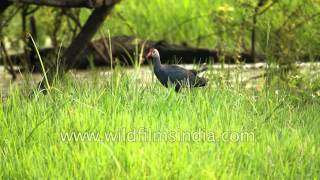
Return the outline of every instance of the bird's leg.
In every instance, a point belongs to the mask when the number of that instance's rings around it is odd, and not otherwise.
[[[175,92],[178,92],[176,93],[180,92],[181,86],[178,82],[175,87]]]

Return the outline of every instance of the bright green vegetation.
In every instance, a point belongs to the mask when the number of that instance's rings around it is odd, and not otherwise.
[[[55,178],[96,178],[149,179],[196,178],[228,179],[232,178],[249,179],[260,179],[268,177],[272,179],[319,179],[320,173],[320,110],[320,80],[316,73],[304,76],[295,71],[284,72],[281,80],[277,79],[277,72],[271,73],[267,85],[260,85],[255,89],[247,89],[240,82],[228,83],[224,79],[227,74],[220,75],[209,75],[210,87],[175,93],[173,89],[165,89],[158,82],[148,83],[137,80],[134,75],[124,73],[120,67],[111,77],[99,76],[97,72],[88,75],[86,80],[81,80],[68,76],[54,83],[48,96],[36,91],[30,96],[30,87],[26,86],[12,90],[5,101],[0,100],[0,178],[37,178],[42,179]],[[253,8],[244,5],[245,1],[255,7],[255,1],[227,0],[123,0],[114,10],[96,37],[111,35],[131,35],[144,39],[158,40],[162,39],[176,43],[186,42],[191,45],[230,51],[236,53],[250,49],[250,36]],[[266,54],[269,59],[292,61],[299,60],[302,54],[312,56],[320,52],[319,42],[320,16],[314,16],[320,9],[318,0],[281,0],[257,18],[257,50]],[[53,34],[53,26],[56,18],[61,18],[58,11],[51,8],[44,8],[36,12],[38,35],[37,44],[43,45],[47,37]],[[19,49],[18,41],[21,37],[21,22],[17,15],[9,26],[2,29],[1,35],[8,37],[13,42],[12,49]],[[65,16],[58,37],[60,43],[63,38],[65,47],[72,37]],[[121,142],[106,140],[106,133],[116,133],[121,130]],[[89,15],[90,10],[80,10],[82,24]],[[134,129],[136,141],[133,142]]]
[[[250,50],[251,42],[252,16],[258,1],[253,0],[160,0],[122,0],[115,8],[106,20],[104,25],[101,29],[96,38],[103,36],[108,36],[108,30],[112,36],[123,35],[135,36],[142,39],[158,40],[163,39],[173,43],[178,43],[185,42],[190,45],[211,48],[218,48],[223,51],[230,51],[236,53]],[[256,43],[257,51],[265,54],[269,56],[283,57],[284,60],[299,60],[301,54],[314,56],[318,54],[319,50],[320,39],[314,37],[320,37],[319,31],[320,27],[320,4],[319,0],[278,0],[273,6],[271,0],[267,0],[265,4],[258,12],[264,12],[257,17]],[[59,43],[63,40],[63,44],[67,46],[72,37],[72,32],[69,27],[65,16],[61,16],[61,11],[53,8],[43,8],[36,12],[35,16],[37,20],[38,40],[38,44],[44,44],[46,37],[52,37],[57,18],[62,21],[59,33],[57,34]],[[18,15],[11,23],[9,27],[3,29],[3,35],[7,36],[14,42],[21,38],[21,19]],[[92,10],[83,9],[80,14],[82,25]],[[12,48],[16,48],[20,45],[16,43]],[[75,25],[71,20],[70,24],[74,27]]]
[[[127,0],[120,4],[116,8],[109,20],[105,23],[104,30],[109,29],[112,35],[135,34],[139,37],[155,40],[160,39],[164,39],[170,42],[185,42],[194,46],[217,48],[224,50],[235,51],[241,51],[250,49],[250,44],[252,24],[253,8],[257,6],[258,0],[162,0],[156,0],[152,1],[146,0]],[[265,6],[261,8],[262,14],[257,17],[257,49],[266,53],[275,53],[276,50],[282,50],[280,46],[281,44],[289,49],[289,51],[304,53],[309,49],[310,53],[314,50],[319,51],[319,39],[313,37],[319,36],[320,20],[320,2],[316,0],[308,0],[304,1],[296,0],[279,0],[270,8],[266,8],[273,2],[270,0],[266,0]],[[287,47],[289,42],[292,47]]]
[[[215,77],[211,77],[211,83],[209,87],[178,93],[164,88],[158,83],[143,84],[119,70],[110,78],[101,77],[93,72],[91,81],[81,81],[70,77],[56,83],[49,96],[36,91],[32,98],[27,96],[24,90],[14,90],[6,101],[1,103],[0,110],[0,177],[5,178],[11,177],[19,179],[28,177],[47,178],[117,178],[117,177],[134,179],[141,178],[160,179],[164,178],[168,179],[177,178],[181,179],[202,177],[220,179],[238,178],[245,179],[249,178],[253,179],[262,178],[319,179],[320,165],[319,147],[320,101],[319,95],[297,94],[290,89],[282,88],[275,89],[273,85],[259,90],[250,90],[236,84],[232,86],[223,83]],[[106,141],[104,133],[115,132],[123,127],[126,132],[145,128],[150,132],[168,133],[173,132],[205,132],[212,137],[201,142],[197,139],[185,139],[185,142],[164,139],[160,142],[143,142],[143,135],[136,137],[138,142],[127,141],[115,142]],[[67,139],[65,133],[83,133],[83,140]],[[173,134],[177,139],[179,134]]]

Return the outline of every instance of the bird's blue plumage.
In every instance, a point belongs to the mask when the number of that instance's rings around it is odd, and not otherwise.
[[[197,74],[198,71],[194,70],[188,70],[179,66],[175,65],[163,65],[161,64],[159,52],[155,49],[154,48],[155,51],[149,56],[152,56],[152,60],[153,68],[155,74],[157,78],[161,83],[163,85],[167,88],[169,84],[174,84],[176,92],[177,91],[178,91],[183,87],[198,87],[205,86],[207,82],[207,80],[201,77],[198,77]]]

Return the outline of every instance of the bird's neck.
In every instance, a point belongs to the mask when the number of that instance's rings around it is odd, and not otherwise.
[[[153,58],[152,62],[154,69],[160,69],[161,67],[161,62],[159,57],[155,58]]]

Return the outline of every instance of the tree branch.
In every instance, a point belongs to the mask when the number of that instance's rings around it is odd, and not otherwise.
[[[103,23],[106,17],[110,12],[112,10],[113,6],[109,6],[107,7],[102,7],[94,10],[81,30],[77,37],[73,40],[71,44],[65,52],[65,53],[62,60],[63,64],[66,69],[64,70],[67,70],[73,66],[76,62],[76,61],[83,51],[87,46],[90,42],[90,41],[99,28]]]
[[[8,54],[4,44],[3,41],[0,41],[0,47],[2,48],[3,54],[4,65],[6,70],[10,73],[13,79],[14,80],[15,80],[17,76],[16,75],[13,65],[13,64],[9,55]]]
[[[1,0],[4,1],[6,3],[18,3],[31,4],[40,5],[51,6],[69,8],[78,8],[82,7],[93,8],[99,8],[105,6],[111,6],[118,2],[120,0]],[[1,7],[0,9],[1,11]]]
[[[13,3],[8,2],[4,1],[6,2],[1,2],[0,5],[0,14],[1,14]]]

